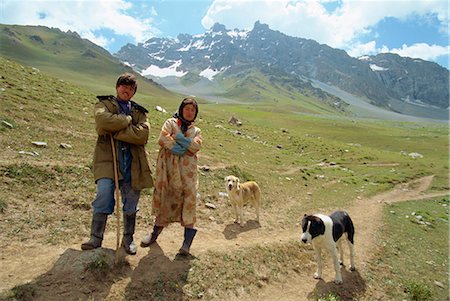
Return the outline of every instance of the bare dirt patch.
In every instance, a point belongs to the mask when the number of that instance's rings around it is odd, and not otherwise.
[[[4,291],[16,286],[32,281],[35,289],[33,300],[85,300],[89,298],[115,300],[161,300],[162,292],[171,291],[171,300],[190,300],[189,296],[184,295],[182,284],[179,279],[187,279],[192,263],[188,260],[179,260],[176,255],[181,243],[183,230],[179,225],[171,225],[162,233],[157,244],[149,249],[139,249],[137,256],[129,256],[122,260],[120,265],[115,267],[111,263],[114,253],[116,239],[114,229],[115,221],[112,217],[109,222],[109,230],[105,235],[103,248],[94,251],[82,252],[79,248],[80,241],[67,237],[67,244],[58,246],[13,242],[1,252],[0,291]],[[228,300],[273,300],[282,296],[284,300],[307,300],[314,299],[316,293],[338,292],[348,300],[356,298],[363,299],[377,298],[376,293],[367,286],[364,274],[371,259],[372,251],[377,245],[376,234],[382,224],[382,207],[384,203],[431,197],[442,194],[423,194],[431,185],[433,176],[427,176],[411,182],[398,185],[392,190],[367,199],[358,199],[351,208],[347,209],[354,221],[356,229],[356,272],[350,272],[344,267],[343,272],[344,285],[338,286],[333,283],[334,274],[329,257],[325,257],[324,279],[317,281],[312,276],[313,265],[303,270],[302,262],[298,262],[299,268],[296,275],[290,274],[282,278],[260,286],[256,293],[248,294],[243,292],[237,296],[229,296]],[[210,251],[227,251],[253,245],[298,240],[300,235],[299,224],[283,229],[265,226],[263,214],[262,226],[250,219],[243,228],[233,224],[200,223],[199,232],[192,247],[192,253],[199,257]],[[99,275],[85,267],[91,263],[103,263],[107,263],[103,274]],[[137,241],[146,234],[147,229],[139,229],[135,236]]]

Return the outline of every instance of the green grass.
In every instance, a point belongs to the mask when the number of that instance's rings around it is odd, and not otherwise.
[[[334,103],[340,101],[332,96],[313,88],[310,84],[299,80],[295,82],[286,78],[280,73],[278,78],[272,77],[268,78],[258,70],[254,69],[252,70],[246,70],[245,74],[241,74],[238,76],[222,78],[221,84],[226,92],[221,95],[229,98],[234,99],[258,108],[259,111],[278,112],[293,112],[315,114],[328,114],[340,116],[350,115],[348,114],[345,103],[337,107]]]
[[[0,213],[4,213],[7,207],[7,205],[6,201],[5,201],[2,199],[0,199]]]
[[[330,293],[324,296],[319,297],[317,300],[318,301],[339,301],[343,300],[336,294],[334,293]]]
[[[291,242],[284,244],[271,244],[263,246],[257,246],[245,248],[230,252],[209,252],[202,257],[201,260],[194,260],[187,280],[187,284],[184,288],[184,292],[195,300],[199,299],[206,300],[217,300],[226,299],[226,295],[238,295],[244,292],[250,294],[270,282],[276,281],[281,276],[291,275],[295,274],[299,267],[299,263],[305,263],[310,261],[310,254],[299,251],[303,247],[297,242]]]
[[[0,166],[0,174],[7,185],[3,186],[0,196],[4,216],[2,224],[2,237],[7,240],[12,238],[24,240],[40,239],[52,244],[61,243],[69,233],[76,235],[83,231],[79,226],[79,220],[73,218],[74,214],[83,216],[91,208],[90,203],[95,188],[91,185],[91,174],[88,168],[69,166],[38,166],[27,163]],[[24,214],[20,211],[23,207],[33,209]],[[3,228],[8,222],[11,226]]]
[[[418,301],[432,300],[432,294],[431,290],[429,286],[421,282],[413,281],[408,281],[404,284],[405,290],[411,300]]]
[[[26,283],[24,284],[18,285],[14,287],[9,291],[4,292],[0,293],[0,300],[5,301],[24,301],[33,300],[36,296],[37,286],[33,283]]]
[[[111,271],[112,267],[110,261],[105,254],[99,253],[90,259],[90,260],[86,265],[86,270],[93,274],[95,277],[100,278],[104,277]]]
[[[286,228],[295,225],[303,214],[349,207],[357,197],[367,197],[391,188],[396,184],[427,175],[436,175],[429,192],[448,190],[448,125],[372,121],[300,115],[291,110],[272,108],[266,104],[253,105],[231,104],[208,104],[202,101],[197,125],[202,129],[204,144],[199,156],[199,165],[211,166],[211,171],[202,171],[199,175],[201,202],[211,201],[224,210],[198,211],[199,225],[208,227],[211,215],[220,224],[233,220],[228,201],[217,197],[224,189],[223,178],[229,174],[239,175],[243,180],[256,180],[262,188],[266,229]],[[0,154],[0,215],[0,248],[12,240],[56,245],[65,243],[67,237],[82,240],[89,234],[90,204],[95,193],[91,170],[92,155],[96,137],[92,112],[97,90],[114,91],[111,77],[100,75],[83,82],[83,73],[58,70],[48,75],[54,66],[47,62],[49,68],[38,70],[0,57],[0,72],[5,75],[0,80],[0,119],[12,124],[13,128],[0,126],[3,150]],[[402,209],[403,204],[391,205],[396,214],[386,213],[394,226],[383,231],[389,239],[375,264],[398,277],[382,277],[369,284],[391,291],[393,299],[423,294],[430,289],[433,298],[445,300],[444,292],[433,283],[438,280],[448,286],[447,242],[437,237],[449,237],[443,221],[449,212],[438,202],[414,202],[414,207]],[[299,262],[298,256],[314,257],[299,251],[296,242],[277,245],[259,246],[222,253],[209,253],[195,261],[186,279],[171,278],[171,284],[165,284],[163,276],[153,279],[149,285],[154,285],[156,297],[179,292],[181,284],[193,298],[223,296],[229,290],[234,293],[256,290],[270,279],[296,272],[295,262]],[[180,100],[169,93],[152,90],[152,86],[139,84],[137,100],[150,109],[149,118],[151,126],[149,143],[146,147],[150,162],[154,165],[159,147],[156,142],[162,124],[169,115],[152,110],[153,105],[161,105],[171,112],[175,112]],[[147,190],[142,194],[140,216],[137,227],[147,227],[151,220],[151,191]],[[432,230],[423,225],[411,222],[413,211],[435,226]],[[232,114],[244,122],[241,127],[229,125],[227,121]],[[48,148],[34,148],[31,141],[46,141]],[[420,152],[424,158],[414,159],[407,155],[411,152]],[[71,144],[73,148],[64,150],[58,146],[62,142]],[[38,156],[20,155],[20,151],[38,152]],[[424,250],[431,251],[433,263],[429,263]],[[417,252],[421,261],[414,261]]]
[[[209,105],[204,109],[209,111],[222,112],[227,116],[234,115],[243,121],[244,125],[236,129],[247,135],[259,137],[258,141],[266,141],[275,146],[280,144],[284,148],[275,155],[266,155],[267,152],[258,152],[265,157],[273,158],[278,155],[280,163],[284,165],[291,163],[297,165],[312,162],[333,161],[361,175],[367,174],[369,179],[372,172],[376,178],[374,182],[390,182],[391,187],[397,181],[402,181],[428,172],[436,175],[436,180],[433,184],[433,189],[440,190],[448,188],[448,130],[446,126],[432,124],[425,126],[420,126],[416,124],[381,121],[354,122],[350,119],[330,120],[322,118],[299,116],[295,114],[262,112],[246,106],[218,105]],[[424,157],[420,159],[413,159],[407,155],[412,152],[421,153]],[[380,166],[398,162],[398,167]],[[388,175],[392,180],[384,179],[377,174]],[[281,133],[282,128],[288,129],[288,133]],[[367,167],[376,164],[378,167]],[[222,131],[221,137],[226,137]],[[223,147],[229,149],[228,145]]]
[[[126,72],[132,72],[131,68],[119,62],[119,60],[100,47],[76,35],[62,32],[57,29],[52,29],[42,26],[21,26],[0,24],[0,52],[3,58],[8,58],[51,74],[55,77],[74,83],[97,94],[114,94],[115,83],[119,74]],[[151,99],[171,103],[177,95],[156,84],[152,81],[136,74],[139,80],[139,84],[137,98],[141,92],[147,96],[144,104]],[[40,41],[30,38],[38,37]]]
[[[377,260],[371,264],[373,270],[385,267],[384,271],[373,276],[383,284],[385,290],[393,300],[408,298],[408,300],[445,300],[449,298],[448,274],[449,268],[448,256],[449,218],[449,197],[419,201],[411,201],[393,204],[385,208],[385,226],[380,236],[383,248],[377,252]]]

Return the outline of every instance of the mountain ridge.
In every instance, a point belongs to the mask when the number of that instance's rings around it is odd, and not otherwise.
[[[144,75],[149,75],[146,71],[152,66],[154,70],[171,68],[176,76],[185,76],[188,72],[199,75],[206,70],[214,74],[212,81],[218,81],[219,75],[225,77],[253,68],[259,68],[269,77],[275,72],[284,72],[283,76],[293,79],[306,81],[315,80],[331,85],[364,99],[368,102],[391,111],[402,111],[398,108],[393,108],[392,103],[402,102],[412,105],[432,106],[448,110],[449,93],[448,88],[449,71],[437,64],[419,59],[404,58],[394,54],[381,54],[356,58],[349,57],[344,50],[335,49],[312,40],[288,36],[278,31],[271,30],[268,25],[256,22],[252,30],[227,30],[223,24],[216,24],[203,34],[198,35],[180,34],[177,39],[161,38],[152,38],[145,42],[137,45],[127,44],[114,55]]]
[[[370,109],[361,115],[360,110],[353,105],[356,97],[359,104],[368,103],[383,109],[387,112],[443,121],[448,120],[448,100],[440,97],[448,92],[448,86],[441,83],[448,77],[448,70],[433,63],[405,58],[394,55],[378,55],[373,57],[351,58],[343,51],[334,49],[311,40],[290,37],[280,32],[271,30],[267,25],[257,22],[251,31],[227,30],[225,26],[217,24],[204,34],[197,35],[179,34],[177,39],[153,38],[137,46],[129,44],[121,48],[134,59],[134,63],[112,55],[108,51],[81,37],[75,32],[40,26],[0,25],[0,52],[6,57],[41,69],[81,85],[97,93],[105,93],[111,89],[110,83],[114,81],[117,74],[124,72],[136,72],[141,83],[138,90],[157,98],[171,100],[179,93],[187,95],[196,95],[210,102],[228,102],[254,104],[269,110],[276,105],[277,110],[284,109],[301,113],[376,118],[385,118],[379,115],[373,117]],[[141,77],[149,63],[156,72],[163,70],[166,74],[175,76],[159,77],[151,76]],[[360,82],[351,79],[352,69],[365,70],[356,77]],[[299,47],[288,51],[282,51],[295,40]],[[427,95],[441,101],[430,103],[424,100]],[[346,92],[352,99],[343,97],[336,89]],[[372,93],[378,93],[379,99],[369,98]],[[426,69],[414,69],[414,65],[424,65]],[[412,96],[402,97],[401,93],[408,93]],[[349,63],[341,63],[339,56]],[[132,55],[134,49],[141,55]],[[358,95],[354,89],[364,91]],[[323,89],[324,86],[335,87],[331,89]],[[447,70],[444,75],[440,75],[443,69]],[[364,77],[365,72],[371,77]],[[356,62],[359,66],[350,65]],[[314,56],[307,56],[312,52]]]
[[[103,48],[86,39],[82,39],[76,32],[70,31],[64,32],[57,28],[51,28],[43,26],[0,25],[0,51],[1,55],[17,62],[38,68],[88,88],[95,93],[110,93],[119,73],[126,72],[136,73],[140,82],[139,91],[143,90],[150,95],[167,96],[173,94],[159,84],[150,79],[143,77],[130,67],[125,65]]]

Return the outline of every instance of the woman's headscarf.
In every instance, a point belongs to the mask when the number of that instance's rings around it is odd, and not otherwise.
[[[195,99],[187,97],[183,99],[179,107],[178,112],[177,112],[172,116],[176,118],[181,121],[181,129],[183,134],[187,131],[188,127],[192,124],[197,116],[198,112],[198,105]],[[195,107],[196,111],[194,118],[192,121],[188,121],[184,119],[183,114],[183,109],[187,104],[191,104]]]

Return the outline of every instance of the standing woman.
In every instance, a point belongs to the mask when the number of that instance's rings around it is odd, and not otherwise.
[[[159,136],[158,142],[161,148],[157,159],[156,176],[155,189],[154,187],[152,214],[156,216],[153,232],[142,239],[141,247],[147,247],[156,241],[163,228],[174,222],[179,222],[185,228],[184,235],[184,241],[179,251],[180,255],[189,255],[190,247],[197,231],[194,227],[196,220],[196,198],[198,185],[197,172],[197,153],[200,149],[202,145],[201,129],[193,125],[198,113],[198,103],[192,98],[185,98],[181,103],[177,112],[170,118],[165,121]]]

